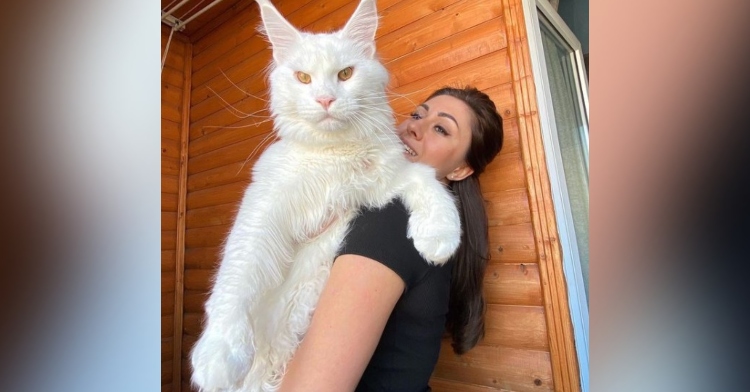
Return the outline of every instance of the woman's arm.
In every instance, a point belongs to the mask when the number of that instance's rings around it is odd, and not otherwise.
[[[351,392],[356,387],[378,343],[385,325],[405,286],[404,281],[393,271],[384,265],[367,257],[349,254],[338,257],[333,265],[329,279],[322,293],[307,333],[289,365],[279,392],[299,391],[312,392]]]

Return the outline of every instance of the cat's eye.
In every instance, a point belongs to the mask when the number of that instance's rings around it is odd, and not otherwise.
[[[338,78],[342,81],[346,81],[347,80],[352,76],[353,72],[353,68],[351,67],[347,67],[339,72],[338,74]]]
[[[309,74],[299,71],[297,71],[295,75],[296,75],[296,77],[301,83],[308,84],[311,82],[311,77]]]

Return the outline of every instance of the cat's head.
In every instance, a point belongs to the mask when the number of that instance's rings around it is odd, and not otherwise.
[[[377,29],[378,16],[374,0],[362,0],[345,26],[337,32],[325,34],[313,34],[297,30],[266,0],[256,0],[260,6],[264,32],[272,45],[273,59],[269,75],[271,110],[274,117],[276,130],[282,138],[293,138],[299,141],[314,144],[353,138],[357,134],[375,128],[382,131],[392,129],[392,117],[385,93],[385,88],[388,82],[388,73],[376,56],[374,37]]]

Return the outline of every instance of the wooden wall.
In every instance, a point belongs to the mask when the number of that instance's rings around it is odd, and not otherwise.
[[[181,164],[181,152],[186,149],[184,135],[187,125],[188,103],[189,92],[184,91],[190,86],[190,76],[191,46],[187,38],[176,33],[169,42],[168,54],[162,73],[161,97],[162,101],[161,184],[162,199],[161,206],[162,245],[161,266],[162,281],[161,288],[161,328],[162,391],[179,391],[179,388],[173,388],[175,365],[180,366],[174,359],[174,350],[181,343],[182,335],[179,330],[175,333],[175,322],[179,322],[181,311],[180,299],[181,295],[179,287],[182,279],[181,265],[184,231],[184,222],[178,211],[184,211],[184,190],[180,189],[185,164]],[[169,39],[169,31],[163,29],[161,36],[163,54]]]
[[[488,302],[486,338],[465,356],[455,356],[446,340],[431,383],[434,391],[574,391],[579,389],[564,285],[560,289],[561,267],[555,240],[556,233],[554,217],[545,212],[551,207],[543,156],[539,158],[538,121],[533,103],[534,92],[528,64],[528,52],[520,0],[380,0],[381,24],[377,34],[378,52],[391,73],[392,104],[397,114],[406,115],[433,90],[444,85],[473,85],[487,92],[496,103],[504,119],[505,139],[503,150],[480,179],[488,205],[492,255],[485,281]],[[192,43],[192,58],[184,261],[184,297],[181,388],[189,391],[190,368],[186,356],[201,331],[202,309],[223,241],[230,228],[240,197],[249,183],[250,170],[272,129],[265,106],[266,88],[263,72],[272,57],[267,42],[255,33],[259,20],[257,5],[249,1],[240,3],[211,30],[205,29]],[[295,25],[315,32],[341,28],[357,5],[349,0],[274,0],[275,6]],[[175,157],[171,156],[162,161],[166,180],[174,182],[174,170],[166,174]],[[163,212],[163,222],[172,225],[173,209]],[[174,203],[172,193],[165,191],[164,207]],[[168,96],[177,95],[176,88],[170,85]],[[167,249],[164,257],[172,257]]]

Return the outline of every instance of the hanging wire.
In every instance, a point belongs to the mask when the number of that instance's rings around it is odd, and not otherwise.
[[[172,37],[175,30],[175,29],[174,25],[171,29],[170,33],[165,49],[163,56],[162,61],[161,71],[163,72],[163,70],[168,52]]]

